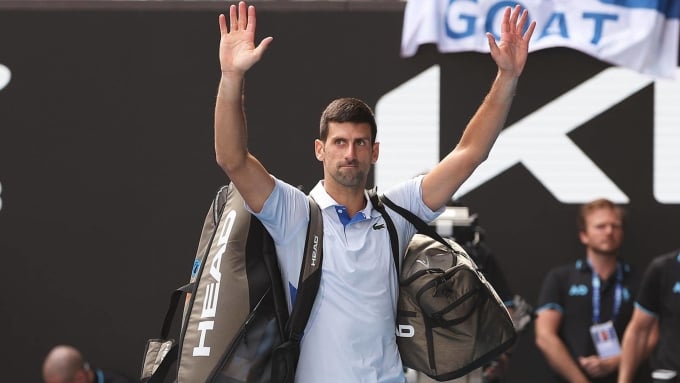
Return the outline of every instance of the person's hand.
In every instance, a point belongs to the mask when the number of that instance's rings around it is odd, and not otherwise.
[[[487,32],[487,37],[490,49],[491,55],[501,72],[505,72],[518,77],[521,73],[525,65],[528,53],[528,45],[536,25],[535,21],[531,22],[525,33],[523,32],[528,19],[528,13],[526,9],[523,12],[518,4],[514,9],[506,8],[501,23],[501,36],[500,43],[497,45],[493,34]]]
[[[594,378],[606,376],[612,372],[617,368],[618,364],[611,358],[607,358],[603,359],[595,355],[585,357],[579,357],[579,364],[587,374],[589,376]]]
[[[219,22],[221,37],[219,49],[219,55],[221,70],[223,74],[230,73],[243,74],[259,60],[273,38],[269,37],[263,39],[257,47],[254,44],[256,25],[256,14],[254,5],[247,7],[245,2],[241,1],[238,5],[231,5],[229,9],[229,29],[227,27],[225,14],[219,14]]]

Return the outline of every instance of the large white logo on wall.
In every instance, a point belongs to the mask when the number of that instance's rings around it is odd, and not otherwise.
[[[11,73],[9,69],[5,66],[1,64],[0,65],[0,90],[2,90],[9,82],[11,78]],[[2,198],[0,194],[0,210],[2,209]],[[1,194],[2,189],[2,185],[0,183],[0,192]]]
[[[662,203],[673,204],[680,203],[680,153],[680,109],[680,81],[654,79],[627,69],[613,67],[605,70],[503,130],[489,157],[461,187],[455,197],[460,197],[518,163],[520,163],[562,203],[582,203],[591,200],[594,195],[608,198],[619,203],[629,203],[629,198],[566,134],[614,106],[648,85],[654,82],[654,108],[653,189],[656,200]],[[439,90],[440,82],[438,66],[433,66],[382,97],[376,105],[376,117],[380,130],[381,154],[375,170],[376,182],[383,190],[409,177],[426,171],[439,161]]]
[[[9,69],[5,65],[1,64],[0,65],[0,90],[2,90],[9,82],[11,78],[11,73]]]

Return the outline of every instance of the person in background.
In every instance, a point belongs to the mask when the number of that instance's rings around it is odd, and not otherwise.
[[[647,345],[651,343],[658,337],[658,342],[651,355],[650,364],[654,372],[656,381],[662,381],[675,382],[679,381],[680,367],[680,250],[676,250],[667,254],[659,256],[652,261],[645,272],[637,298],[632,318],[625,331],[622,344],[622,352],[619,383],[627,383],[636,382],[634,378],[636,372],[647,356]]]
[[[84,359],[80,351],[73,346],[65,345],[57,345],[48,354],[43,362],[42,373],[44,383],[138,383],[139,381],[128,378],[110,371],[106,371],[92,366]]]
[[[572,264],[560,266],[549,271],[539,294],[537,316],[535,323],[535,342],[555,374],[555,382],[616,382],[620,359],[620,339],[632,314],[634,297],[639,285],[639,277],[629,266],[620,259],[620,250],[623,239],[623,209],[606,199],[598,199],[581,206],[578,218],[579,238],[585,248],[585,257]]]

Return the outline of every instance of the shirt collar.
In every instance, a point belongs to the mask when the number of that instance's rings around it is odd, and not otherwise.
[[[322,210],[331,207],[342,206],[329,195],[326,191],[323,185],[323,180],[320,180],[310,192],[310,196],[312,196]],[[370,218],[380,214],[376,211],[373,207],[368,195],[368,191],[364,190],[364,195],[367,202],[366,205],[360,212],[364,214],[365,217]]]
[[[587,259],[578,259],[575,263],[575,268],[582,272],[592,272],[592,269]],[[617,267],[621,267],[624,275],[629,274],[631,270],[630,264],[624,262],[620,259],[617,259]],[[611,276],[615,278],[616,273]]]

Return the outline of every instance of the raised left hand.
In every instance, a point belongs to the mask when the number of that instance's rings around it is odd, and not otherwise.
[[[520,5],[516,5],[514,9],[506,8],[501,23],[501,38],[499,44],[497,44],[493,35],[488,32],[486,34],[489,44],[491,55],[501,72],[505,72],[518,77],[522,72],[528,56],[528,45],[536,25],[535,21],[532,21],[524,33],[524,31],[528,18],[528,11],[521,9]]]

